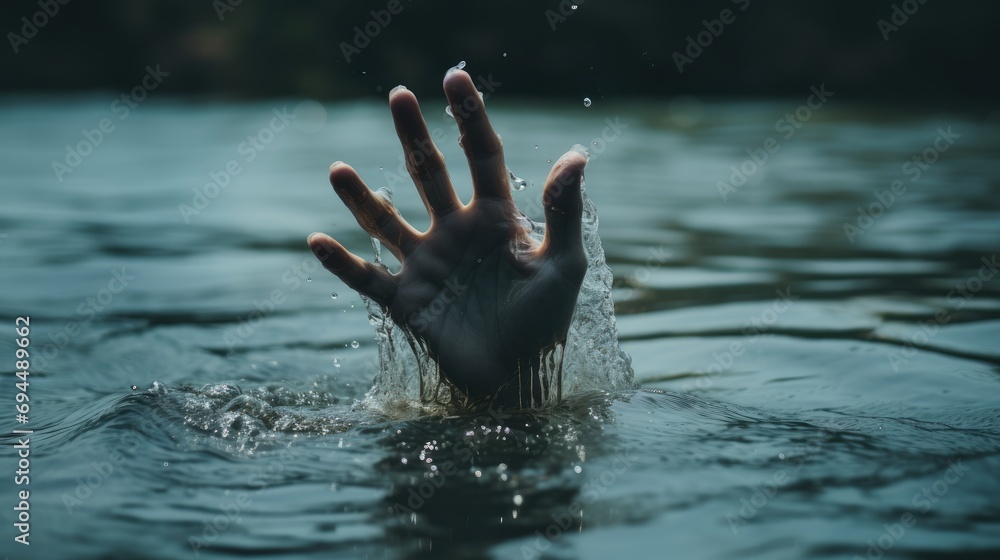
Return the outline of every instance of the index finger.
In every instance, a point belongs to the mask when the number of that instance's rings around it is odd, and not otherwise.
[[[460,143],[467,157],[472,175],[475,193],[474,197],[486,197],[511,199],[507,169],[504,160],[502,142],[490,123],[480,94],[468,73],[458,68],[451,68],[444,78],[444,89],[452,112],[458,124],[461,136]]]

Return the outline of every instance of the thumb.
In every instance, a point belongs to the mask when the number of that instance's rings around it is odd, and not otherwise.
[[[544,241],[540,250],[551,258],[568,259],[574,264],[587,264],[582,239],[582,214],[583,208],[581,191],[584,169],[590,155],[580,144],[576,146],[556,161],[547,179],[542,200],[546,219],[546,228]]]

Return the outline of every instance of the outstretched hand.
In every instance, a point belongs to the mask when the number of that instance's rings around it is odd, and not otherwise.
[[[379,304],[397,325],[417,337],[437,364],[442,375],[472,402],[527,407],[542,403],[545,387],[538,374],[542,354],[565,340],[587,264],[581,233],[582,206],[581,184],[587,159],[584,149],[569,151],[554,164],[546,181],[543,197],[546,221],[544,241],[540,244],[528,236],[511,195],[501,140],[489,123],[482,99],[467,72],[454,68],[445,75],[444,88],[472,174],[474,193],[471,201],[464,206],[455,193],[442,155],[432,140],[414,94],[400,85],[389,93],[389,103],[409,172],[433,222],[427,232],[418,232],[401,217],[391,203],[369,189],[353,168],[338,161],[330,167],[330,180],[337,194],[367,233],[381,241],[403,265],[396,275],[347,251],[341,244],[323,233],[310,234],[308,244],[323,266],[352,288]]]

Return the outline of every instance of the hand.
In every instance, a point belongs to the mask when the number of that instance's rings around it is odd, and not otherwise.
[[[389,92],[389,104],[410,174],[433,222],[424,234],[413,229],[384,198],[372,192],[351,166],[338,162],[330,166],[330,184],[366,232],[381,241],[403,265],[396,275],[356,256],[326,234],[314,233],[308,237],[309,246],[325,267],[352,288],[379,304],[397,325],[416,336],[439,366],[440,373],[472,403],[528,407],[542,403],[547,394],[556,392],[538,375],[543,353],[564,342],[587,265],[581,232],[582,207],[581,188],[587,157],[584,149],[569,151],[554,164],[546,181],[543,197],[546,220],[545,238],[541,244],[528,236],[511,195],[501,141],[489,121],[480,95],[467,73],[454,68],[445,75],[444,88],[472,174],[475,192],[470,203],[464,206],[453,190],[442,155],[432,141],[414,94],[401,86]]]

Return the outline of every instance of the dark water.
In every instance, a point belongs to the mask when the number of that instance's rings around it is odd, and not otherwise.
[[[793,126],[779,120],[806,100],[753,104],[611,106],[597,98],[592,106],[496,107],[491,111],[515,173],[535,182],[515,197],[538,220],[540,184],[552,160],[576,142],[592,146],[587,189],[600,210],[602,239],[613,271],[620,335],[643,390],[574,393],[553,409],[500,416],[423,417],[403,397],[378,411],[360,405],[379,366],[371,327],[359,297],[316,266],[303,241],[314,230],[326,231],[367,256],[368,241],[326,184],[326,167],[337,158],[353,164],[374,188],[389,185],[403,214],[420,227],[428,223],[410,183],[396,178],[400,154],[385,106],[280,102],[244,105],[149,101],[121,120],[103,96],[1,102],[0,317],[9,325],[0,353],[13,364],[15,316],[31,316],[30,420],[15,424],[13,370],[6,366],[2,395],[4,429],[30,428],[30,548],[14,543],[15,451],[6,445],[0,459],[1,551],[12,558],[329,558],[595,558],[624,557],[739,558],[995,558],[1000,549],[1000,282],[992,268],[1000,242],[998,124],[975,114],[897,113],[830,102]],[[423,100],[463,196],[469,196],[469,178],[440,98]],[[116,127],[60,181],[52,166],[107,116]],[[193,199],[232,159],[241,171],[211,198]],[[281,131],[261,133],[285,106],[297,117]],[[721,188],[736,165],[752,171],[746,184]]]

